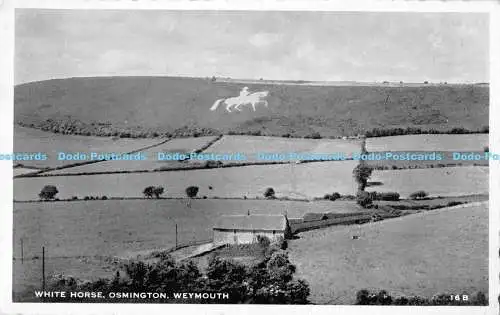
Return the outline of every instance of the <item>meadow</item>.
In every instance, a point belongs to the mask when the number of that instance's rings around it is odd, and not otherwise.
[[[284,196],[295,198],[306,198],[321,197],[325,194],[337,191],[342,194],[355,194],[357,187],[352,175],[353,168],[357,165],[357,161],[344,161],[340,162],[320,162],[303,164],[269,165],[186,171],[179,171],[121,174],[88,175],[76,176],[52,176],[14,179],[14,200],[37,200],[39,191],[46,185],[55,185],[59,191],[57,198],[66,199],[76,195],[82,198],[86,196],[129,197],[143,197],[142,192],[144,188],[151,185],[164,187],[167,197],[185,197],[185,188],[192,185],[200,187],[198,196],[217,197],[232,197],[241,198],[245,196],[249,198],[262,197],[267,187],[272,187],[275,191],[277,197]]]
[[[297,267],[297,276],[308,281],[311,286],[311,299],[314,304],[354,304],[356,292],[362,289],[385,290],[393,296],[406,295],[417,295],[429,297],[441,293],[472,294],[479,290],[488,293],[488,209],[486,203],[480,206],[457,209],[442,209],[363,225],[341,226],[301,233],[300,239],[289,241],[289,251],[291,260]],[[356,234],[360,239],[351,239]]]
[[[489,134],[422,134],[418,135],[408,135],[384,137],[366,138],[366,148],[368,152],[393,151],[454,151],[458,152],[483,151],[489,144]]]
[[[57,156],[58,152],[82,152],[86,153],[91,152],[119,152],[124,153],[129,152],[160,143],[166,139],[132,139],[105,137],[95,137],[57,134],[43,131],[31,128],[27,128],[15,125],[14,130],[14,152],[45,152],[48,156],[48,160],[32,161],[18,161],[26,166],[42,168],[49,167],[56,167],[75,163],[75,161],[59,161]]]
[[[408,154],[428,155],[434,153],[441,156],[443,160],[397,160],[393,158],[381,160],[367,160],[366,164],[375,168],[376,169],[389,169],[428,168],[435,168],[447,166],[489,166],[489,160],[468,160],[464,159],[456,160],[452,157],[454,152],[448,151],[442,151],[438,148],[432,152],[426,151],[417,151],[413,150],[401,151],[381,151],[373,153],[385,157],[387,152],[394,156],[405,156]],[[485,152],[479,151],[464,150],[458,152],[467,152],[467,156],[469,154],[484,156]]]
[[[158,153],[188,153],[200,149],[217,138],[214,136],[206,136],[204,137],[182,138],[174,138],[163,144],[141,151],[147,158],[147,160],[135,160],[131,161],[123,160],[104,161],[102,162],[79,166],[48,172],[48,174],[68,174],[83,173],[106,172],[131,171],[153,170],[165,167],[178,167],[184,164],[182,162],[176,161],[158,160]]]
[[[187,207],[186,200],[116,200],[98,201],[14,203],[14,248],[14,275],[15,291],[20,292],[32,285],[40,285],[41,273],[41,247],[46,246],[47,274],[62,273],[87,279],[111,275],[110,266],[101,256],[110,256],[128,257],[148,249],[166,249],[175,245],[175,224],[178,224],[178,239],[179,243],[212,238],[212,225],[220,216],[226,214],[245,214],[249,211],[254,214],[282,214],[286,212],[289,217],[299,217],[308,212],[332,212],[359,211],[354,202],[331,201],[308,202],[269,200],[198,200],[191,200],[191,207]],[[21,237],[23,241],[25,260],[21,265]]]
[[[39,170],[31,168],[15,167],[17,168],[13,168],[13,176],[22,175],[38,172]]]
[[[478,166],[465,166],[463,167],[449,167],[437,168],[415,169],[393,170],[385,170],[379,171],[375,170],[369,180],[367,191],[390,192],[396,192],[400,194],[402,198],[407,198],[410,194],[419,190],[423,190],[429,193],[429,196],[454,196],[480,194],[487,194],[489,190],[489,171],[488,167]],[[376,183],[371,185],[369,183]]]
[[[300,139],[259,136],[261,137],[247,136],[229,135],[231,136],[224,136],[204,152],[209,153],[226,153],[239,152],[246,155],[249,161],[263,161],[256,158],[257,153],[282,153],[287,155],[294,152],[299,153],[331,154],[338,153],[345,153],[346,157],[350,157],[352,153],[359,153],[361,150],[361,140],[325,139]]]
[[[455,127],[461,127],[471,130],[478,130],[489,124],[489,85],[461,84],[408,86],[404,85],[392,86],[377,85],[373,86],[321,86],[283,85],[270,82],[262,84],[223,82],[213,82],[209,79],[169,77],[88,77],[50,80],[22,84],[15,87],[14,121],[39,127],[49,119],[58,120],[70,117],[83,123],[89,131],[100,129],[99,122],[118,128],[150,130],[157,132],[172,132],[180,128],[190,128],[197,132],[203,128],[212,128],[224,133],[231,131],[247,134],[257,132],[266,135],[281,136],[286,133],[296,137],[308,136],[316,132],[323,137],[353,135],[376,128],[418,127],[424,129],[449,130]],[[261,107],[255,112],[246,108],[239,112],[227,113],[223,107],[212,113],[209,109],[216,99],[236,96],[245,85],[252,91],[269,91],[269,108]]]

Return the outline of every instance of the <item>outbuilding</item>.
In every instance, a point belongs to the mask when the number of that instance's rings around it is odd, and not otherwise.
[[[265,236],[272,242],[278,241],[281,238],[288,238],[290,235],[290,227],[287,217],[283,215],[226,215],[220,217],[213,228],[213,239],[214,245],[233,244],[247,244],[256,243],[258,235]]]

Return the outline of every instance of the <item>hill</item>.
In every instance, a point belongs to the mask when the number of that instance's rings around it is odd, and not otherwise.
[[[466,206],[432,211],[364,225],[356,225],[318,230],[300,234],[300,239],[291,241],[289,246],[291,261],[296,264],[299,277],[306,279],[311,285],[311,298],[314,303],[323,304],[353,304],[357,293],[360,289],[385,290],[393,296],[416,295],[428,297],[441,293],[472,294],[478,291],[488,292],[488,210],[487,203]],[[359,239],[353,239],[352,235],[357,235]]]
[[[296,84],[220,82],[199,78],[161,77],[90,77],[49,80],[22,84],[15,87],[15,121],[25,126],[65,133],[91,135],[111,135],[126,132],[155,136],[164,133],[174,133],[182,136],[198,134],[232,133],[274,135],[309,136],[316,132],[325,137],[357,134],[374,129],[417,127],[426,130],[432,129],[443,131],[462,127],[469,130],[478,130],[488,125],[489,87],[484,85],[413,85],[388,86],[380,85],[324,86]],[[213,112],[208,110],[216,99],[238,95],[243,86],[248,86],[251,91],[269,90],[269,107],[258,107],[256,112],[246,108],[239,112],[227,113],[222,106]]]

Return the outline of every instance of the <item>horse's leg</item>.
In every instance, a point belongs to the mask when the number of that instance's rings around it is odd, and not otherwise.
[[[263,102],[266,108],[267,106],[268,108],[268,103],[265,99]]]
[[[252,105],[254,113],[256,110],[256,102],[253,102],[251,103]]]
[[[232,105],[231,104],[227,104],[226,109],[227,112],[231,112],[230,108]]]

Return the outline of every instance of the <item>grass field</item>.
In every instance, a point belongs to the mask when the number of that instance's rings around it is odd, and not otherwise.
[[[321,197],[325,194],[337,191],[342,194],[354,194],[357,188],[352,176],[352,170],[356,165],[356,161],[343,161],[341,162],[322,162],[303,164],[272,165],[254,166],[186,171],[100,175],[72,176],[37,177],[33,178],[20,178],[14,179],[14,200],[38,200],[38,194],[44,185],[55,185],[59,191],[57,197],[64,199],[78,196],[82,199],[85,195],[115,197],[142,197],[142,192],[145,187],[152,185],[162,185],[166,191],[165,196],[174,197],[185,197],[185,188],[192,185],[201,187],[197,196],[220,197],[254,198],[256,196],[262,197],[266,187],[273,187],[277,196],[286,196],[296,198],[306,198]]]
[[[345,153],[346,156],[351,156],[351,153],[359,153],[361,150],[361,140],[322,139],[296,139],[276,137],[267,137],[263,136],[259,137],[251,136],[224,136],[205,152],[226,153],[239,152],[247,156],[249,161],[257,161],[257,153],[282,153],[288,155],[290,153],[307,153],[324,154]]]
[[[423,135],[409,135],[385,137],[367,138],[366,143],[367,152],[392,151],[455,151],[459,152],[466,151],[483,151],[483,149],[489,145],[489,134],[484,134],[427,134]]]
[[[167,153],[187,153],[203,147],[215,139],[215,136],[205,136],[207,137],[185,138],[177,138],[170,140],[164,144],[142,151],[147,156],[147,160],[128,161],[124,160],[107,161],[64,169],[49,172],[52,174],[67,174],[82,173],[122,171],[152,170],[167,166],[172,167],[180,166],[182,162],[174,161],[158,160],[158,152]]]
[[[13,176],[21,175],[26,174],[37,172],[39,171],[36,169],[30,168],[16,167],[18,168],[13,168]]]
[[[311,284],[311,301],[320,304],[354,304],[356,292],[361,289],[386,290],[393,295],[418,295],[430,297],[439,293],[471,294],[478,290],[488,293],[488,212],[487,205],[460,209],[437,210],[359,226],[343,226],[301,233],[300,239],[288,242],[291,260],[297,267],[297,277],[306,279]],[[358,235],[359,239],[353,240],[352,235]]]
[[[92,256],[98,255],[111,256],[130,256],[130,253],[151,249],[169,248],[175,245],[175,224],[178,223],[178,239],[180,243],[211,238],[213,222],[222,214],[246,214],[248,210],[255,214],[281,214],[286,211],[289,217],[299,217],[308,212],[344,212],[350,209],[357,209],[353,202],[312,202],[253,200],[193,200],[189,209],[185,200],[109,200],[107,201],[38,203],[14,203],[14,257],[20,258],[20,239],[23,237],[25,261],[23,265],[18,258],[14,262],[15,291],[21,291],[31,285],[39,285],[41,277],[41,259],[31,259],[35,256],[41,257],[41,247],[46,246],[48,260],[47,267],[48,272],[58,272],[85,278],[112,275],[106,263]]]
[[[158,139],[124,139],[122,138],[114,139],[110,137],[94,137],[56,134],[35,129],[22,127],[16,125],[14,128],[14,152],[44,152],[48,154],[48,159],[44,161],[18,161],[24,165],[38,167],[55,167],[75,163],[75,161],[58,161],[57,152],[119,152],[125,153],[162,142]]]
[[[452,167],[436,168],[401,170],[394,170],[374,171],[369,181],[378,185],[367,187],[366,191],[391,192],[397,192],[404,198],[408,197],[411,193],[421,190],[428,192],[430,196],[452,196],[482,194],[487,194],[489,190],[489,183],[488,179],[489,173],[488,167],[473,167]]]
[[[379,154],[385,157],[388,152],[394,156],[398,156],[410,154],[428,155],[434,153],[441,156],[443,160],[396,160],[395,158],[391,158],[382,160],[374,160],[366,161],[366,164],[376,168],[387,168],[392,169],[392,167],[401,168],[412,168],[439,167],[456,165],[454,166],[489,166],[489,160],[453,160],[453,152],[449,151],[440,151],[438,148],[432,152],[426,151],[417,151],[413,150],[384,152],[382,151],[374,153]],[[469,151],[464,150],[458,152],[469,152],[466,154],[472,153],[475,155],[485,156],[483,151]]]
[[[15,87],[15,120],[28,124],[37,124],[48,119],[62,119],[68,116],[88,124],[95,122],[110,122],[113,126],[130,128],[139,126],[143,128],[155,128],[159,131],[169,131],[187,126],[215,128],[223,132],[231,130],[242,132],[262,131],[263,135],[281,135],[287,133],[297,136],[309,135],[313,132],[318,132],[323,136],[354,135],[373,128],[400,127],[412,126],[427,129],[448,130],[454,127],[460,127],[476,130],[488,125],[489,101],[489,85],[472,85],[384,86],[311,86],[222,82],[212,82],[206,79],[165,77],[89,77],[51,80],[22,84]],[[243,86],[248,86],[251,91],[269,90],[269,108],[259,107],[256,112],[245,109],[241,112],[227,113],[222,106],[215,113],[208,110],[216,99],[238,95]]]

